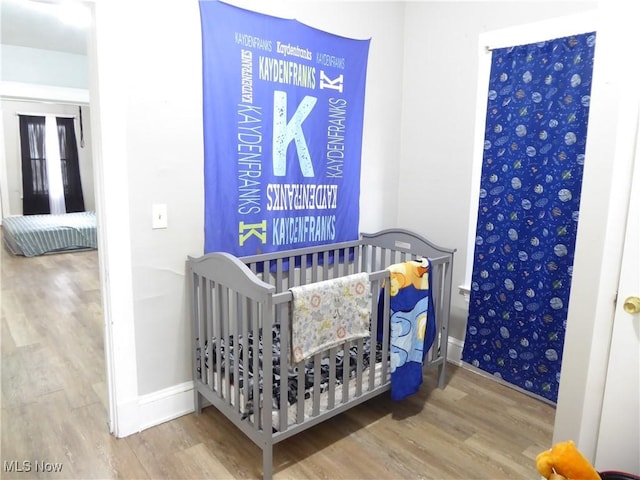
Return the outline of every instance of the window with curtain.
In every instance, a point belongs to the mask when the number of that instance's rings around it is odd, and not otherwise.
[[[80,174],[76,138],[73,118],[19,115],[22,162],[23,209],[23,215],[74,212],[85,211]]]

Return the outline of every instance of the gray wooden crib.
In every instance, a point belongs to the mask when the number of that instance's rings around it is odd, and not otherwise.
[[[444,387],[454,249],[439,247],[417,234],[401,229],[391,229],[372,234],[362,234],[359,240],[308,248],[237,258],[227,253],[210,253],[198,258],[189,257],[187,264],[193,333],[195,412],[199,415],[205,400],[217,408],[263,450],[263,478],[271,478],[273,471],[273,445],[388,390],[390,386],[389,345],[389,288],[383,287],[390,276],[387,266],[427,257],[431,264],[431,283],[437,335],[424,361],[425,368],[438,366],[439,388]],[[370,335],[345,342],[293,365],[290,354],[290,308],[294,297],[290,288],[364,272],[368,273],[371,296]]]

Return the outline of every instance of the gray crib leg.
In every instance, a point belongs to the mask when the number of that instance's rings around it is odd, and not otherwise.
[[[442,390],[445,386],[446,376],[446,358],[438,367],[439,371],[438,382],[438,388]]]
[[[262,450],[263,460],[263,480],[271,480],[273,475],[273,444],[268,444],[263,446],[263,452]]]
[[[442,362],[439,366],[439,373],[438,386],[441,390],[445,387],[446,379],[446,367],[448,355],[448,319],[443,327],[442,325],[441,342],[440,354],[442,357]]]
[[[200,415],[202,410],[202,398],[197,389],[197,388],[194,387],[194,412],[196,415]]]

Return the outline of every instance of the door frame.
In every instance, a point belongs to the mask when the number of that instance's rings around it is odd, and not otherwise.
[[[554,428],[553,443],[572,439],[589,460],[595,460],[603,408],[603,402],[618,287],[620,275],[635,150],[638,103],[637,85],[633,85],[633,68],[636,76],[638,67],[631,62],[624,62],[637,42],[632,39],[637,29],[635,18],[629,6],[618,0],[599,3],[597,38],[590,114],[583,185],[583,192],[565,340],[560,388]]]
[[[640,295],[640,206],[640,104],[629,105],[636,110],[636,135],[634,162],[629,200],[623,252],[608,364],[595,460],[596,467],[600,470],[621,470],[631,472],[640,472],[640,459],[638,455],[640,444],[640,434],[637,427],[640,423],[640,414],[637,409],[640,402],[640,367],[638,363],[638,356],[640,345],[640,314],[628,313],[623,309],[626,297]]]
[[[109,404],[109,430],[117,437],[124,437],[139,431],[139,406],[132,278],[131,242],[129,216],[127,137],[126,114],[126,77],[122,70],[122,62],[118,52],[127,50],[124,41],[118,33],[122,12],[119,2],[106,2],[94,0],[86,4],[91,8],[93,21],[89,29],[87,51],[89,67],[89,88],[92,107],[91,114],[93,133],[94,171],[96,208],[98,227],[98,245],[102,288],[105,337],[105,356]]]

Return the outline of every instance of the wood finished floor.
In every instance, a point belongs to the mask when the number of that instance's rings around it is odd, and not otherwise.
[[[105,369],[97,252],[87,252],[31,258],[13,257],[2,247],[1,305],[2,433],[0,479],[52,478],[77,479],[188,479],[261,478],[261,451],[213,408],[206,408],[201,416],[190,414],[120,440],[109,434],[107,424]],[[277,445],[274,452],[275,479],[537,479],[534,456],[551,445],[554,408],[467,370],[450,365],[446,389],[438,390],[434,373],[427,374],[421,392],[404,402],[393,402],[385,394]],[[45,461],[50,469],[57,463],[62,465],[61,473],[39,472]]]

